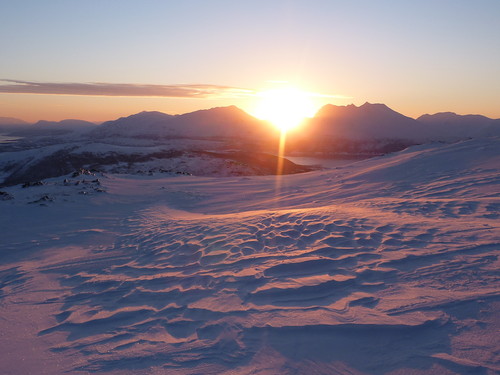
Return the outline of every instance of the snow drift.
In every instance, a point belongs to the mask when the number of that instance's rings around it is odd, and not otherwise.
[[[150,373],[189,374],[494,374],[500,371],[497,336],[500,299],[499,260],[499,138],[489,138],[447,145],[437,144],[414,147],[404,151],[334,169],[286,176],[238,177],[220,178],[187,176],[73,175],[46,180],[43,186],[3,188],[13,199],[0,200],[2,233],[0,280],[1,333],[0,358],[4,373],[100,373],[123,374]]]

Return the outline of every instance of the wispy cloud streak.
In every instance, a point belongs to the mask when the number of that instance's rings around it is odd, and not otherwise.
[[[73,95],[84,96],[108,96],[117,97],[121,96],[132,97],[159,97],[182,98],[235,98],[255,95],[255,90],[228,86],[204,84],[188,84],[184,85],[180,84],[172,85],[136,84],[96,83],[61,83],[39,82],[5,79],[0,79],[0,93],[23,94]]]

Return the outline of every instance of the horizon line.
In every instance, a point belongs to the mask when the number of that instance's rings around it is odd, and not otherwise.
[[[234,107],[240,110],[259,121],[270,122],[267,120],[260,119],[247,111],[233,104],[228,105],[196,109],[197,110],[181,113],[177,113],[173,114],[156,110],[145,110],[118,117],[113,119],[94,121],[87,120],[80,118],[71,117],[60,120],[51,120],[39,119],[33,122],[24,120],[18,117],[4,116],[0,116],[0,118],[22,121],[26,124],[2,124],[5,125],[20,125],[18,126],[27,125],[32,125],[42,121],[53,122],[60,122],[70,120],[85,121],[99,125],[105,122],[119,120],[117,119],[133,116],[142,113],[148,113],[155,112],[173,116],[180,116],[202,111],[207,111],[219,108],[227,108]],[[460,114],[450,111],[444,111],[433,113],[425,113],[415,118],[403,114],[391,108],[384,103],[372,103],[367,101],[359,106],[353,103],[344,105],[340,105],[328,103],[320,107],[313,117],[305,117],[304,120],[315,118],[318,112],[323,108],[327,106],[344,107],[354,106],[356,108],[360,108],[365,105],[382,105],[395,112],[401,115],[418,121],[418,118],[428,115],[433,116],[441,114],[451,114],[462,117],[467,116],[480,116],[494,121],[496,120],[500,120],[500,118],[492,118],[482,114]]]

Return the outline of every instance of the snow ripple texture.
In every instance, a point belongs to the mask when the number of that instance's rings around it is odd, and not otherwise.
[[[3,365],[8,364],[8,352],[21,338],[45,355],[49,347],[57,366],[40,373],[85,373],[136,374],[480,374],[492,375],[500,372],[498,336],[500,300],[498,141],[477,141],[448,145],[424,145],[390,156],[367,161],[337,170],[284,177],[279,193],[274,191],[275,181],[269,178],[219,179],[187,178],[153,179],[124,176],[102,177],[105,193],[90,195],[58,195],[44,206],[22,203],[19,198],[4,202],[2,208],[21,212],[22,221],[3,219],[5,244],[0,246],[4,260],[0,273],[0,307],[4,318],[1,332],[5,335]],[[7,191],[18,197],[51,188],[48,182],[45,186]],[[53,222],[34,217],[52,212]],[[30,327],[35,327],[37,337],[28,336]]]
[[[129,250],[129,260],[108,267],[79,265],[74,274],[68,272],[62,283],[71,286],[72,292],[65,297],[59,323],[40,334],[62,331],[68,334],[68,342],[53,350],[85,352],[89,360],[82,370],[99,371],[157,366],[186,373],[219,373],[234,367],[250,366],[266,353],[278,352],[280,357],[332,364],[342,360],[363,373],[380,373],[414,365],[431,368],[438,361],[465,370],[472,368],[491,369],[487,364],[467,363],[435,355],[449,352],[451,336],[465,328],[454,325],[456,305],[464,305],[469,319],[491,314],[489,301],[498,301],[498,295],[492,287],[498,283],[498,256],[491,253],[499,246],[491,237],[489,243],[473,244],[482,228],[470,228],[466,231],[458,231],[447,223],[427,227],[416,222],[400,224],[391,221],[354,218],[353,212],[330,209],[302,210],[291,213],[271,212],[248,215],[203,216],[192,218],[174,218],[169,211],[147,210],[126,224],[135,229],[119,245]]]

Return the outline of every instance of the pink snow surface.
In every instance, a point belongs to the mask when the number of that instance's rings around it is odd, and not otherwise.
[[[100,178],[103,191],[79,195],[73,186],[62,186],[55,178],[43,186],[22,189],[18,186],[4,189],[16,199],[0,201],[0,224],[2,235],[0,246],[0,374],[260,374],[495,374],[500,372],[499,314],[500,304],[499,260],[500,176],[500,139],[483,139],[447,145],[439,144],[414,147],[396,154],[363,161],[335,169],[285,176],[209,178],[108,175]],[[28,204],[47,194],[51,199]]]

